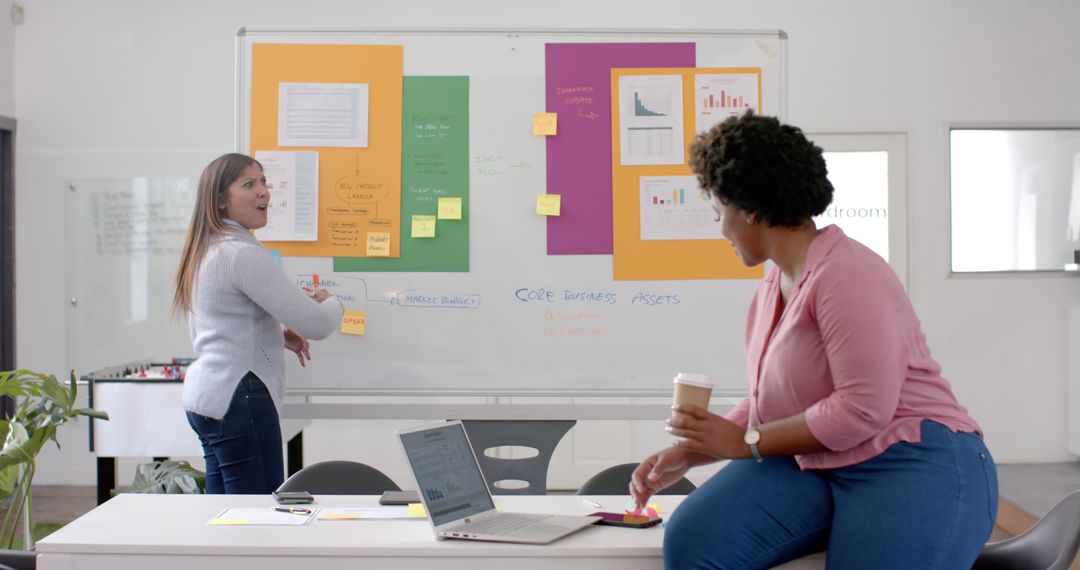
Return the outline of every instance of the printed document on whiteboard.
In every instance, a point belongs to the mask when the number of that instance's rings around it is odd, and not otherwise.
[[[729,117],[743,115],[748,109],[760,114],[759,102],[761,98],[759,84],[760,74],[755,73],[695,74],[695,132],[701,134]]]
[[[640,181],[640,240],[688,240],[723,239],[722,235],[709,199],[701,190],[695,176],[641,176]]]
[[[255,237],[261,241],[318,241],[318,151],[257,151],[255,157],[262,165],[265,178],[270,188],[270,199],[266,226],[255,231]]]
[[[298,83],[280,83],[278,105],[278,147],[339,147],[364,148],[368,147],[369,105],[369,84]]]
[[[645,165],[684,164],[682,75],[677,75],[619,76],[620,158],[622,165]]]

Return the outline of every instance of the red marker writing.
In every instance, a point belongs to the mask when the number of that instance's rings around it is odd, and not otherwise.
[[[319,277],[317,273],[313,273],[312,279],[313,283],[313,289],[318,290],[319,288]]]

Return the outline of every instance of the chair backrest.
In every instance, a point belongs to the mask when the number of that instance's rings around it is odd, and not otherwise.
[[[317,463],[305,467],[288,478],[277,490],[282,491],[306,491],[313,494],[350,495],[376,495],[388,490],[400,491],[400,487],[391,479],[374,467],[358,462],[337,460]]]
[[[551,457],[560,440],[575,424],[576,420],[463,420],[463,424],[485,479],[493,495],[543,495],[547,493],[547,475]],[[484,451],[503,446],[514,446],[531,448],[537,451],[537,456],[525,458],[504,458],[488,456]],[[500,487],[500,482],[523,481],[528,485],[521,488]]]
[[[999,542],[987,544],[973,566],[972,570],[1068,570],[1080,548],[1080,491],[1075,491],[1061,500],[1029,530],[1015,537]]]
[[[34,551],[28,551],[0,549],[0,569],[7,570],[34,570],[36,567],[36,559],[38,552]]]
[[[633,472],[639,464],[636,463],[625,463],[606,468],[586,481],[577,492],[578,495],[625,495],[629,493],[629,485]],[[684,477],[658,494],[673,495],[686,495],[696,489],[695,485]]]

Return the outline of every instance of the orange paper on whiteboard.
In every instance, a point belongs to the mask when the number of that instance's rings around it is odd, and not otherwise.
[[[759,72],[754,68],[645,68],[639,69],[611,69],[612,141],[613,276],[615,280],[683,280],[706,279],[759,278],[764,274],[763,266],[745,267],[728,240],[714,239],[641,240],[641,202],[640,179],[644,176],[687,176],[692,174],[687,164],[667,165],[621,165],[619,78],[623,76],[648,75],[681,75],[682,79],[684,141],[675,142],[688,147],[693,138],[695,121],[694,76],[700,74]]]
[[[251,84],[251,154],[261,150],[311,150],[319,152],[318,240],[314,242],[263,242],[270,248],[279,250],[286,256],[366,257],[369,232],[383,232],[399,236],[401,227],[401,154],[403,46],[367,45],[254,44],[252,48]],[[356,111],[367,114],[368,146],[363,148],[317,147],[278,147],[279,86],[284,83],[336,84],[367,84],[369,105]],[[389,257],[400,257],[397,240],[390,243]]]

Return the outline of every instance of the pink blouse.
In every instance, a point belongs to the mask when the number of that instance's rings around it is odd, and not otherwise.
[[[781,315],[776,317],[781,298],[779,268],[773,268],[758,287],[750,305],[746,328],[747,379],[749,395],[725,417],[740,426],[758,425],[804,413],[810,431],[829,451],[795,456],[802,469],[823,469],[847,466],[874,458],[895,442],[920,442],[920,421],[930,419],[957,431],[981,433],[978,425],[959,404],[932,357],[913,308],[899,280],[882,257],[847,236],[836,226],[827,226],[810,244],[803,273]]]

